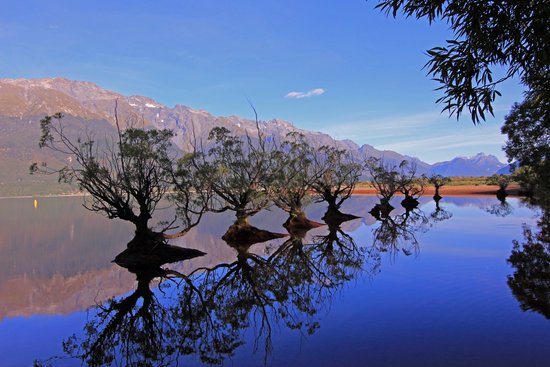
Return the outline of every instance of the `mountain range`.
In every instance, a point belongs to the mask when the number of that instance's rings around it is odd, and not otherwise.
[[[57,185],[55,177],[28,176],[28,167],[32,162],[43,161],[62,164],[68,157],[39,149],[37,144],[40,134],[40,121],[45,115],[61,112],[65,115],[69,135],[75,136],[83,131],[99,136],[112,136],[116,133],[115,110],[121,124],[126,125],[172,129],[176,135],[173,142],[182,152],[191,150],[195,138],[204,138],[214,126],[224,126],[238,135],[256,134],[256,121],[235,116],[217,117],[204,110],[198,110],[182,105],[168,107],[150,98],[142,96],[126,96],[103,88],[91,82],[69,80],[64,78],[45,78],[41,79],[0,79],[0,156],[3,168],[0,172],[0,195],[25,195],[41,193],[58,193],[70,191],[69,186]],[[359,160],[372,156],[391,162],[399,162],[405,159],[416,163],[418,173],[438,173],[448,176],[487,176],[507,167],[494,156],[481,153],[471,158],[459,157],[452,160],[431,165],[419,159],[388,150],[379,150],[367,144],[361,146],[350,140],[336,140],[324,133],[303,130],[286,121],[274,119],[267,121],[259,121],[260,128],[265,135],[280,139],[292,131],[299,131],[314,145],[331,145],[348,150]]]

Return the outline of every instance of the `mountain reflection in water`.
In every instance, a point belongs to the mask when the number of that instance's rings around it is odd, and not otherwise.
[[[271,335],[274,327],[285,327],[304,336],[313,335],[320,328],[319,310],[327,309],[333,296],[348,282],[360,275],[371,277],[380,271],[381,252],[395,251],[399,243],[409,243],[418,251],[420,245],[414,233],[419,230],[426,232],[432,219],[418,208],[383,219],[374,233],[373,245],[368,248],[358,246],[352,236],[343,231],[338,223],[332,222],[320,233],[310,235],[305,231],[292,232],[287,238],[278,239],[278,243],[264,242],[264,253],[250,251],[255,243],[267,238],[278,238],[282,235],[247,226],[246,237],[233,236],[228,240],[228,232],[222,237],[228,246],[234,250],[234,258],[208,266],[199,266],[187,275],[164,265],[173,262],[167,257],[162,261],[141,261],[151,256],[130,255],[129,261],[126,249],[114,259],[136,275],[137,289],[127,296],[111,299],[106,303],[94,307],[80,337],[74,335],[63,342],[63,347],[67,357],[80,359],[88,366],[120,365],[140,365],[161,366],[177,364],[180,359],[188,355],[198,356],[203,364],[220,364],[246,342],[247,329],[255,329],[253,340],[254,349],[263,354],[266,364],[273,347]],[[156,293],[150,288],[155,278],[161,280]],[[205,255],[199,251],[193,250],[190,258]],[[403,252],[409,256],[407,245],[402,245]],[[136,257],[140,259],[134,266]]]
[[[334,365],[336,361],[353,365],[363,365],[353,347],[361,345],[371,356],[381,352],[380,344],[392,334],[399,338],[430,340],[434,345],[433,352],[419,355],[402,344],[393,343],[395,352],[389,361],[373,359],[372,365],[400,364],[405,361],[411,365],[458,361],[448,349],[440,349],[447,336],[430,339],[424,331],[435,333],[446,301],[438,299],[425,304],[426,311],[410,307],[412,289],[404,288],[394,281],[393,268],[408,269],[408,277],[420,280],[434,275],[415,268],[416,259],[396,263],[397,255],[416,255],[424,267],[441,267],[434,283],[422,282],[413,287],[419,295],[432,294],[437,284],[456,280],[479,263],[480,268],[496,245],[486,243],[482,246],[466,243],[461,247],[450,247],[456,232],[478,229],[462,227],[464,221],[490,223],[515,223],[513,216],[528,212],[511,199],[514,212],[505,218],[490,213],[486,208],[499,203],[492,198],[470,200],[454,198],[444,199],[439,204],[421,197],[421,207],[408,211],[399,207],[380,222],[367,213],[377,201],[375,197],[353,197],[345,210],[363,218],[334,226],[326,226],[312,230],[303,236],[289,236],[262,243],[226,243],[220,239],[233,220],[222,215],[211,215],[195,230],[173,244],[200,249],[209,254],[178,263],[149,268],[133,268],[131,273],[107,263],[60,275],[54,274],[48,289],[69,290],[68,285],[82,278],[80,294],[56,300],[60,304],[89,293],[88,306],[72,305],[75,311],[97,303],[88,310],[85,325],[75,325],[65,334],[62,359],[39,356],[43,365],[142,365],[146,366],[220,364],[229,359],[241,361],[243,349],[254,354],[255,361],[245,365],[281,365],[281,355],[288,347],[273,335],[295,335],[301,340],[335,344],[317,349],[314,357],[306,341],[303,352],[317,365]],[[523,309],[537,311],[548,317],[548,246],[539,244],[545,237],[532,231],[515,249],[509,260],[515,271],[507,281]],[[0,288],[8,295],[8,286],[46,282],[48,270],[35,274],[22,271],[0,277]],[[285,213],[274,211],[259,214],[253,225],[275,232],[284,232]],[[104,290],[115,277],[103,282],[93,281],[89,274],[117,273],[116,279],[127,279],[109,294]],[[459,260],[478,247],[482,253],[464,269]],[[458,283],[447,296],[450,303],[471,286]],[[18,302],[2,306],[5,318],[18,313]],[[76,208],[63,225],[69,228],[76,221],[84,221]],[[317,221],[324,213],[323,206],[314,206],[307,215]],[[15,261],[24,251],[7,243]],[[456,325],[454,333],[459,335],[472,326],[466,321],[462,326]],[[109,252],[110,260],[126,246],[121,242]],[[294,354],[286,364],[304,365],[304,360]],[[404,319],[400,307],[415,311],[415,317]],[[459,319],[469,310],[456,309],[453,316]],[[457,346],[462,348],[472,342],[461,339]],[[455,260],[440,257],[450,250]],[[509,358],[510,363],[496,363],[500,365],[513,365],[518,359]],[[342,305],[342,298],[350,298],[353,303]],[[92,253],[89,242],[81,251]],[[440,226],[449,234],[440,237]],[[377,317],[388,323],[379,327]],[[34,247],[40,246],[40,238],[36,236]],[[48,241],[62,243],[52,235]],[[58,306],[54,313],[70,308]],[[374,288],[381,295],[372,299]],[[366,287],[362,285],[361,278],[369,280]],[[504,262],[506,256],[500,256],[498,262]],[[331,322],[333,312],[339,317]],[[24,269],[20,264],[11,269]],[[415,334],[408,334],[408,330],[417,330]],[[461,357],[465,363],[469,357]]]
[[[145,365],[158,366],[173,365],[185,355],[197,355],[204,364],[219,364],[245,342],[246,329],[255,328],[254,344],[267,359],[272,348],[272,324],[282,325],[304,335],[312,335],[319,327],[318,310],[324,308],[335,292],[361,272],[364,264],[363,252],[350,236],[337,227],[331,227],[328,235],[315,235],[312,242],[304,242],[305,238],[291,237],[280,243],[273,253],[262,256],[250,251],[252,244],[228,244],[235,252],[235,258],[209,267],[199,267],[188,276],[171,269],[135,267],[130,270],[137,276],[137,289],[128,296],[111,300],[93,309],[81,337],[73,336],[64,341],[63,348],[68,357],[81,359],[88,366],[119,365]],[[162,280],[155,293],[150,288],[155,278]]]

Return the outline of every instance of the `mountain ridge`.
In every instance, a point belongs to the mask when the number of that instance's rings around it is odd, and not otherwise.
[[[44,115],[62,112],[67,116],[66,120],[86,129],[100,129],[104,135],[116,134],[115,113],[118,117],[121,127],[130,126],[164,128],[173,130],[175,134],[174,143],[182,151],[190,151],[193,147],[194,137],[206,139],[210,130],[216,126],[224,126],[238,135],[256,135],[256,121],[236,116],[215,116],[208,111],[196,109],[180,104],[168,107],[149,97],[136,95],[125,96],[117,92],[105,89],[92,82],[72,80],[60,77],[34,79],[0,79],[0,157],[12,167],[21,166],[16,169],[16,178],[0,174],[0,194],[5,191],[1,187],[28,180],[28,164],[45,157],[46,152],[38,150],[39,122]],[[466,172],[458,169],[455,160],[441,162],[431,165],[417,158],[386,150],[379,150],[368,144],[359,145],[350,139],[337,140],[325,133],[301,129],[289,122],[278,118],[265,121],[258,121],[258,126],[265,135],[281,139],[289,132],[296,131],[303,133],[308,141],[317,146],[324,145],[332,145],[349,151],[360,161],[372,156],[396,163],[406,159],[416,164],[418,173],[437,173],[446,172],[446,175],[459,175],[453,171]],[[506,165],[493,156],[477,155],[477,162],[465,163],[472,175],[486,175],[493,174]],[[493,157],[484,161],[481,156]],[[64,157],[56,157],[56,161],[62,161]],[[495,166],[494,173],[490,166],[491,162]]]

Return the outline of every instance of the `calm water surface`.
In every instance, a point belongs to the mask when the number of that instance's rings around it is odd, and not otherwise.
[[[199,227],[173,244],[204,250],[208,255],[169,267],[185,275],[200,267],[211,270],[195,272],[191,278],[197,293],[182,279],[150,283],[154,297],[143,296],[134,275],[110,263],[132,237],[132,228],[118,221],[110,221],[82,208],[80,198],[39,199],[36,209],[32,199],[0,199],[0,366],[29,366],[37,359],[56,366],[82,365],[80,360],[67,358],[61,343],[71,341],[76,346],[100,340],[106,354],[115,351],[115,360],[124,366],[121,344],[135,351],[136,345],[155,345],[172,357],[165,359],[174,365],[202,365],[199,355],[181,356],[166,345],[185,345],[230,366],[427,366],[518,366],[547,366],[549,358],[550,322],[538,310],[523,311],[506,281],[516,270],[507,263],[515,240],[523,241],[523,225],[536,227],[538,212],[510,197],[505,207],[492,197],[443,198],[438,209],[430,198],[422,198],[420,208],[409,214],[396,209],[389,220],[379,223],[368,212],[377,200],[367,196],[350,198],[344,209],[363,218],[344,223],[338,231],[323,227],[311,231],[303,238],[285,238],[249,247],[230,247],[220,238],[232,221],[231,214],[208,215]],[[276,209],[259,213],[251,222],[257,227],[284,234],[285,215]],[[198,316],[203,308],[197,294],[214,295],[214,305],[207,316]],[[313,205],[308,212],[310,219],[321,220],[325,207]],[[208,346],[226,342],[225,353],[208,353]],[[144,330],[158,330],[147,342],[135,336]],[[138,296],[134,309],[125,313],[122,307]],[[186,333],[192,325],[198,326],[202,333]],[[86,323],[98,332],[84,333]],[[159,215],[171,217],[168,209]],[[148,280],[138,283],[148,289]],[[112,322],[118,315],[121,323]]]

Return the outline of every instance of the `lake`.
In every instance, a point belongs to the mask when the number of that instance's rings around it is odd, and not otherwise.
[[[382,223],[367,213],[377,201],[373,196],[354,196],[344,204],[343,211],[362,217],[335,228],[319,227],[301,237],[287,237],[249,246],[228,246],[221,238],[233,219],[231,213],[207,215],[195,229],[172,244],[203,250],[207,255],[167,266],[172,277],[161,282],[152,274],[133,274],[111,262],[133,236],[132,226],[84,210],[80,198],[0,199],[0,346],[1,366],[31,366],[36,359],[44,365],[79,366],[83,360],[124,365],[144,354],[154,361],[151,365],[201,365],[215,362],[228,366],[547,366],[550,355],[550,323],[543,312],[550,307],[544,297],[531,307],[515,296],[533,291],[519,281],[513,293],[508,281],[518,269],[507,262],[512,252],[514,240],[524,242],[524,227],[536,229],[539,210],[523,205],[518,198],[509,198],[504,206],[494,197],[446,197],[437,205],[431,198],[421,197],[419,208],[407,214],[397,202],[390,218]],[[285,214],[275,208],[252,217],[251,223],[258,228],[284,233]],[[307,209],[308,217],[319,222],[326,207],[316,203]],[[161,210],[159,220],[172,217],[170,209]]]

